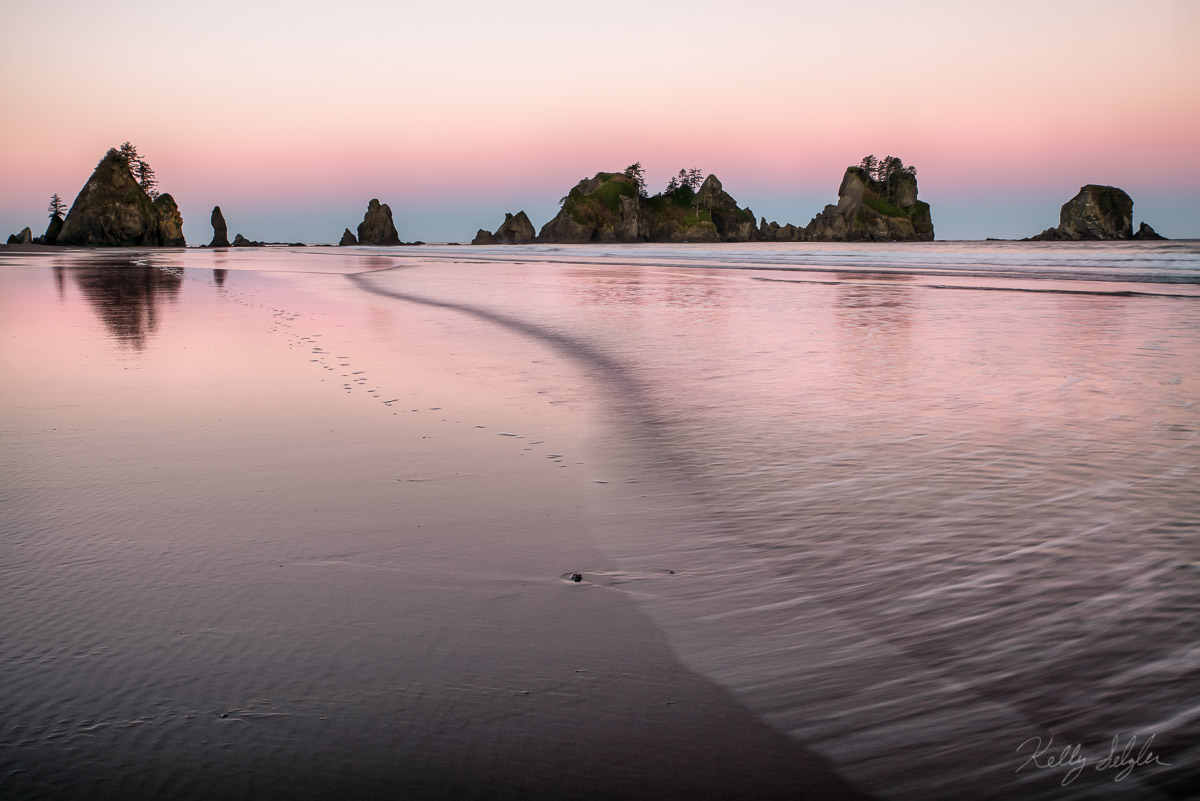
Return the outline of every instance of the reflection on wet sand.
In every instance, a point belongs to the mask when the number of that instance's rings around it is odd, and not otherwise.
[[[175,301],[181,288],[183,275],[181,270],[122,261],[115,261],[84,267],[73,268],[71,272],[78,286],[92,306],[112,337],[123,346],[135,350],[143,350],[158,324],[162,300]]]

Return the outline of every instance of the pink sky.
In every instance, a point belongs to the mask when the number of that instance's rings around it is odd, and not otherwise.
[[[598,7],[549,2],[425,4],[385,2],[215,2],[200,4],[125,3],[120,12],[72,0],[53,7],[19,1],[6,6],[7,45],[1,53],[0,232],[45,228],[45,204],[53,191],[71,201],[104,151],[128,138],[137,144],[181,206],[190,243],[208,241],[210,207],[221,204],[233,232],[261,239],[330,241],[357,224],[370,197],[392,204],[403,239],[465,239],[523,207],[538,226],[555,213],[557,200],[580,177],[642,161],[654,192],[681,166],[717,173],[736,198],[770,219],[803,224],[835,197],[842,170],[868,153],[897,155],[919,169],[921,196],[932,204],[939,239],[1029,235],[1057,222],[1057,208],[1084,183],[1118,184],[1134,196],[1136,214],[1170,237],[1200,236],[1200,160],[1193,154],[1200,132],[1200,2],[1147,0],[1136,7],[1109,0],[1012,0],[1004,4],[949,2],[864,2],[831,9],[827,3],[767,2],[738,6],[700,0],[648,4],[619,0]]]

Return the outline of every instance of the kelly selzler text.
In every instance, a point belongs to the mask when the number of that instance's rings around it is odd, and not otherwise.
[[[1028,756],[1015,771],[1019,773],[1026,769],[1061,769],[1065,772],[1060,784],[1066,787],[1077,779],[1084,770],[1090,768],[1098,772],[1117,771],[1111,778],[1118,783],[1129,776],[1135,768],[1154,764],[1168,767],[1171,763],[1166,763],[1151,749],[1156,735],[1152,734],[1140,747],[1138,735],[1132,735],[1123,744],[1121,735],[1113,735],[1107,755],[1093,759],[1085,754],[1081,744],[1070,744],[1055,748],[1053,736],[1044,740],[1039,736],[1029,737],[1017,747],[1018,754],[1029,752]]]

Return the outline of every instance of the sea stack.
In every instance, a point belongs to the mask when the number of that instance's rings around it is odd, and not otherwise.
[[[478,232],[472,244],[485,245],[499,244],[504,245],[516,245],[525,244],[532,241],[536,238],[536,230],[523,210],[514,215],[506,212],[504,221],[494,234],[482,229]]]
[[[186,247],[186,241],[182,229],[183,221],[177,205],[170,193],[163,193],[153,200],[153,206],[158,222],[159,245],[165,247]]]
[[[387,204],[381,204],[378,199],[371,199],[363,221],[358,227],[358,243],[362,245],[379,246],[393,246],[402,244],[394,224],[391,209]]]
[[[640,194],[637,180],[626,173],[599,172],[593,178],[581,180],[565,197],[560,212],[541,229],[538,241],[551,243],[614,242],[690,242],[747,241],[757,238],[753,212],[738,206],[736,201],[726,192],[715,175],[711,175],[697,188],[683,186],[649,197]]]
[[[339,242],[339,246],[353,246],[359,244],[357,239],[353,233],[347,228],[346,228]]]
[[[1090,184],[1082,187],[1076,195],[1061,207],[1058,228],[1052,227],[1029,239],[1034,241],[1129,240],[1133,235],[1133,201],[1127,193],[1116,187]]]
[[[8,236],[7,244],[25,245],[33,243],[34,239],[31,228],[27,226],[18,233]]]
[[[896,168],[884,174],[873,174],[869,168],[862,165],[847,168],[839,187],[837,205],[829,204],[804,228],[789,232],[794,239],[804,241],[933,241],[934,232],[929,205],[917,199],[916,171],[906,167],[896,158]]]
[[[485,229],[478,229],[477,234],[470,244],[475,245],[496,245],[498,243],[493,233]]]
[[[1165,241],[1167,238],[1159,234],[1150,226],[1146,222],[1141,222],[1138,231],[1134,233],[1132,239],[1137,240],[1154,240]]]
[[[182,231],[182,218],[171,195],[161,195],[157,202],[150,197],[132,176],[127,162],[116,149],[110,149],[100,162],[72,204],[57,239],[58,245],[107,246],[185,246]]]
[[[211,222],[214,232],[213,238],[209,246],[214,248],[221,247],[230,247],[227,224],[219,206],[214,206],[211,216]]]

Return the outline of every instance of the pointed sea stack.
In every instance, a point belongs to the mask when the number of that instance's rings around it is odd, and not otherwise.
[[[228,237],[228,228],[222,212],[219,206],[214,206],[210,218],[214,233],[213,238],[209,246],[213,248],[231,246]]]
[[[57,215],[51,217],[49,224],[45,233],[42,238],[45,245],[55,245],[63,226],[63,218]]]
[[[23,245],[32,244],[34,240],[32,233],[31,228],[27,226],[18,233],[9,236],[7,240],[7,244],[14,245]]]
[[[359,244],[357,239],[353,233],[347,228],[346,228],[339,242],[339,246],[353,246]]]
[[[387,204],[380,204],[379,199],[371,199],[363,221],[357,228],[359,244],[373,246],[394,246],[402,244],[394,224],[391,209]]]
[[[183,246],[182,218],[175,203],[169,195],[161,195],[158,203],[151,199],[133,177],[126,161],[115,149],[110,149],[98,165],[74,201],[57,239],[58,245],[107,246]]]
[[[524,211],[519,211],[516,215],[505,213],[505,220],[493,235],[481,228],[471,244],[490,245],[496,244],[507,245],[517,245],[529,243],[536,238],[536,231],[531,222]]]
[[[1139,230],[1133,234],[1132,239],[1137,240],[1151,240],[1166,241],[1168,238],[1159,234],[1150,226],[1146,222],[1141,222],[1139,226]]]

